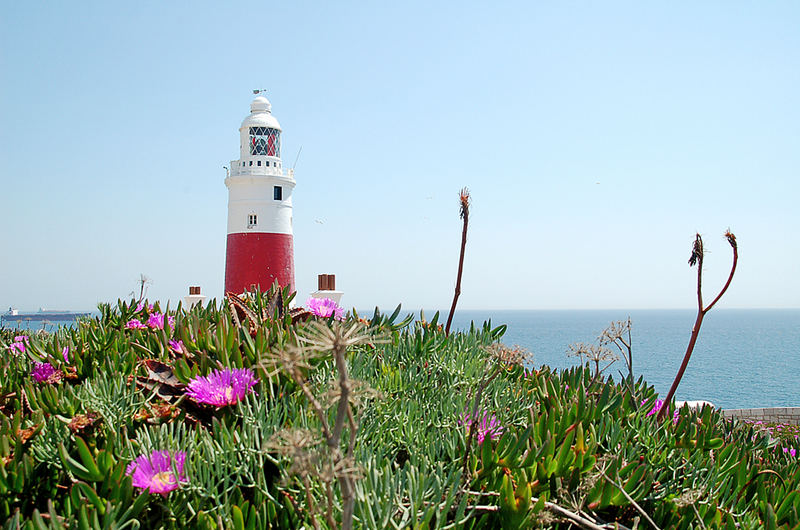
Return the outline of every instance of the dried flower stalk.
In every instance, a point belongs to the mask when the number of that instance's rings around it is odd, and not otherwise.
[[[449,335],[451,325],[457,302],[461,292],[461,283],[463,267],[469,218],[470,195],[469,191],[466,187],[461,190],[459,195],[460,209],[460,217],[463,221],[462,235],[459,262],[456,283],[453,300],[445,328],[445,334]]]
[[[681,365],[669,391],[664,400],[665,406],[661,408],[657,416],[659,420],[663,420],[687,366],[695,345],[704,317],[721,298],[731,284],[738,263],[738,248],[736,237],[728,230],[724,235],[732,248],[733,256],[732,266],[727,281],[715,299],[707,306],[703,306],[702,285],[702,270],[704,254],[702,237],[697,233],[688,263],[691,267],[697,265],[697,293],[698,313],[692,331],[689,343]]]
[[[337,527],[333,513],[333,495],[331,486],[334,481],[338,482],[342,496],[343,510],[341,520],[341,528],[348,530],[352,528],[355,502],[355,482],[361,476],[353,458],[358,423],[352,409],[361,404],[362,400],[375,395],[364,382],[350,380],[346,358],[347,348],[361,344],[375,344],[383,341],[364,332],[364,325],[358,322],[350,323],[335,321],[329,325],[321,322],[312,322],[302,335],[297,335],[297,344],[281,351],[275,352],[262,361],[262,365],[273,371],[281,370],[292,378],[306,397],[312,410],[319,420],[321,432],[327,455],[312,449],[307,432],[298,430],[293,434],[284,434],[274,439],[273,444],[295,460],[290,470],[300,476],[307,491],[309,511],[313,511],[308,474],[313,473],[325,483],[328,501],[326,520],[331,528]],[[327,351],[333,355],[337,376],[322,399],[336,406],[336,416],[332,425],[328,420],[327,407],[314,395],[304,374],[311,366],[308,360],[326,355]],[[346,452],[342,453],[341,442],[345,427],[349,429],[349,440]],[[319,523],[311,513],[312,523],[316,529]]]

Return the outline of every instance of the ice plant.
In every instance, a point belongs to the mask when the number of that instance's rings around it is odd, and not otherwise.
[[[141,300],[137,305],[135,311],[138,312],[143,311],[145,308],[145,303]],[[154,304],[151,304],[147,305],[147,310],[151,313],[154,309]]]
[[[46,383],[53,384],[58,382],[61,378],[61,372],[57,370],[49,363],[40,363],[36,362],[31,374],[31,375],[37,383]]]
[[[490,415],[484,411],[482,416],[478,413],[474,416],[475,432],[479,444],[483,443],[484,439],[488,436],[493,440],[499,437],[502,433],[504,429],[494,414]],[[465,426],[468,432],[472,427],[473,421],[469,413],[465,413],[458,424]]]
[[[12,353],[18,354],[25,353],[26,349],[26,344],[28,341],[28,336],[23,335],[19,335],[14,337],[14,341],[9,347]]]
[[[794,448],[790,448],[784,447],[783,450],[783,452],[788,454],[792,457],[796,457],[796,449]]]
[[[166,497],[167,493],[178,488],[180,483],[187,480],[184,472],[185,452],[178,451],[171,458],[168,451],[153,451],[149,456],[141,455],[128,465],[125,473],[132,477],[133,486],[144,489],[151,493],[157,493]]]
[[[148,319],[147,324],[151,329],[164,329],[165,319],[165,315],[159,312],[155,312],[150,315]],[[167,324],[170,328],[174,328],[174,324],[175,320],[173,316],[166,316]]]
[[[653,407],[647,415],[648,417],[654,415],[660,410],[663,405],[663,400],[657,399]],[[640,405],[644,405],[647,401],[648,400],[643,400]]]
[[[69,356],[68,358],[69,352],[69,348],[68,346],[64,346],[66,347],[62,348],[62,355],[64,359],[64,362],[67,363],[69,362]]]
[[[251,391],[258,381],[251,369],[233,369],[227,368],[222,370],[214,370],[207,376],[198,376],[190,381],[186,393],[191,398],[197,402],[221,407],[238,403],[245,395]]]
[[[329,298],[312,298],[307,301],[307,307],[314,315],[326,318],[332,316],[337,320],[344,320],[344,310],[333,300]]]
[[[648,417],[657,414],[661,410],[665,402],[664,400],[657,399],[652,409],[647,414]],[[679,410],[676,409],[673,414],[673,424],[677,424],[679,420]],[[644,400],[640,403],[643,405],[648,401]]]
[[[125,328],[128,329],[146,329],[146,326],[143,324],[137,319],[131,319],[125,324]]]
[[[182,340],[174,341],[176,340],[169,340],[169,346],[172,351],[179,354],[183,352],[184,348],[184,344]]]

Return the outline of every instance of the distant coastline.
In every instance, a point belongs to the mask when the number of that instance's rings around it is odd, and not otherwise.
[[[26,327],[30,327],[31,323],[37,324],[40,328],[51,323],[63,324],[75,322],[80,318],[90,316],[91,312],[85,312],[65,310],[49,310],[40,308],[38,311],[20,311],[14,308],[9,308],[6,312],[0,313],[0,327],[11,327],[19,328],[21,323],[25,323]],[[16,324],[12,326],[9,324]]]

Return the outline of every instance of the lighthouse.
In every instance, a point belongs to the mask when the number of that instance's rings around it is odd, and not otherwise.
[[[295,183],[292,169],[285,170],[282,166],[281,153],[281,126],[271,112],[271,103],[260,93],[252,101],[249,114],[243,121],[240,128],[240,159],[231,161],[225,180],[228,191],[228,207],[225,292],[241,293],[257,286],[264,292],[276,281],[281,286],[295,291],[292,222],[292,193]]]

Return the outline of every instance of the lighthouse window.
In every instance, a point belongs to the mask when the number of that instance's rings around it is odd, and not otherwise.
[[[249,215],[248,216],[248,228],[254,227],[257,223],[257,215],[255,214],[251,214]]]
[[[250,155],[280,156],[280,130],[267,127],[250,127]]]
[[[257,163],[257,166],[261,166],[261,162],[260,159]]]
[[[280,186],[274,186],[274,200],[282,200],[282,187]]]

